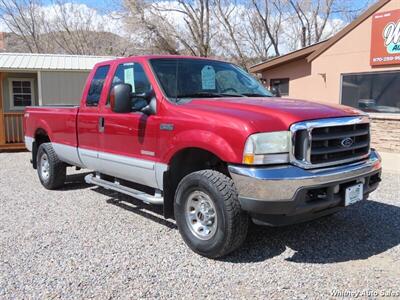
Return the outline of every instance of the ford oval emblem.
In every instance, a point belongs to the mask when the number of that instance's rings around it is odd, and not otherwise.
[[[342,147],[347,148],[348,148],[352,146],[354,142],[352,138],[348,137],[346,138],[345,138],[342,140],[341,140],[340,144],[341,142]]]

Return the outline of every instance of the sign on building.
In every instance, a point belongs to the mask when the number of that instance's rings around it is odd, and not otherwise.
[[[400,9],[386,12],[374,14],[372,18],[372,25],[371,48],[370,62],[371,66],[387,65],[400,64]]]

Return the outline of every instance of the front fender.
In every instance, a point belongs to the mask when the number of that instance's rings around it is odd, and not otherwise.
[[[242,159],[241,147],[235,147],[224,138],[212,132],[204,130],[187,130],[177,134],[173,136],[169,144],[169,146],[162,160],[169,163],[174,154],[184,149],[191,148],[197,148],[208,151],[212,153],[216,156],[222,160],[226,162],[236,163],[240,163]]]

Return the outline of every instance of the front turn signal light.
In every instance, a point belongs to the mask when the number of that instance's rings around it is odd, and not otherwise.
[[[244,154],[243,159],[243,163],[246,164],[254,164],[254,154]]]

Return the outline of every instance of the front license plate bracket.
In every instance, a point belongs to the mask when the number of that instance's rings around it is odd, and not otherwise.
[[[345,206],[347,206],[351,205],[355,203],[363,200],[363,185],[362,183],[358,183],[358,184],[353,185],[346,188],[345,193]]]

